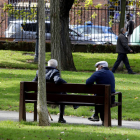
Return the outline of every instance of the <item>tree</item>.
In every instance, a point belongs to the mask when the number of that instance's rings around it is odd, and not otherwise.
[[[39,19],[38,17],[39,27],[39,56],[38,69],[39,67],[38,74],[38,93],[37,104],[38,102],[37,109],[39,117],[39,125],[41,126],[45,126],[50,125],[48,115],[48,113],[46,101],[46,87],[45,70],[45,11],[44,0],[39,0],[38,3],[38,13]]]
[[[62,1],[56,0],[51,0],[50,3],[50,9],[51,15],[50,13],[51,23],[51,58],[58,60],[58,68],[61,70],[76,70],[75,66],[74,65],[72,53],[70,40],[69,37],[69,11],[71,8],[74,2],[74,0],[60,0]]]
[[[119,32],[120,34],[120,29],[123,28],[124,28],[124,24],[125,14],[125,8],[123,7],[126,7],[126,0],[121,0],[121,12],[120,21],[119,28]],[[123,69],[124,64],[122,60],[118,67],[118,70],[123,70]]]

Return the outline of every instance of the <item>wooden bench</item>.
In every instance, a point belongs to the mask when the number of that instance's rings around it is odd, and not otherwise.
[[[46,85],[47,91],[47,104],[59,104],[72,105],[87,106],[104,105],[104,126],[109,127],[107,126],[111,126],[111,108],[114,107],[118,106],[118,125],[121,126],[122,124],[122,94],[121,92],[117,92],[113,94],[111,94],[111,92],[110,85],[93,85],[89,86],[84,84],[63,84],[59,85],[51,83],[47,83]],[[37,82],[20,82],[20,95],[19,114],[19,121],[23,120],[26,121],[26,108],[25,104],[28,103],[34,103],[34,121],[37,121]],[[113,96],[114,95],[118,95],[118,101],[112,104],[111,103],[111,96]],[[78,95],[70,94],[65,94],[67,95],[61,94],[54,94],[51,92],[61,92],[74,93],[78,93]],[[97,94],[99,96],[94,96],[93,94]],[[81,93],[83,94],[84,92],[84,95],[81,95]]]

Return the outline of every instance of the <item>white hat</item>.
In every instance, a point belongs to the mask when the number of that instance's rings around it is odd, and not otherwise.
[[[105,61],[100,61],[96,63],[95,66],[96,68],[99,64],[100,65],[104,67],[108,67],[108,63]]]

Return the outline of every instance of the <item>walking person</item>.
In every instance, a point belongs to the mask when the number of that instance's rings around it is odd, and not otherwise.
[[[122,60],[124,62],[126,69],[127,67],[128,73],[129,74],[136,74],[135,71],[134,73],[130,67],[129,62],[127,55],[128,52],[131,52],[132,54],[133,50],[132,51],[128,45],[128,40],[126,36],[125,35],[126,30],[123,28],[121,28],[121,32],[119,36],[118,37],[117,42],[116,51],[118,54],[117,60],[116,61],[112,69],[112,72],[115,73],[115,71],[118,67]]]
[[[134,23],[131,19],[130,16],[131,18],[131,14],[129,12],[126,16],[127,22],[127,26],[126,27],[127,33],[128,43],[130,43],[130,39],[134,29]]]

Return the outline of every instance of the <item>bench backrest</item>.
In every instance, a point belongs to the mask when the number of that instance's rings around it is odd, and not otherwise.
[[[105,99],[103,98],[109,98],[106,100],[109,100],[111,94],[110,85],[93,85],[89,86],[84,84],[63,84],[59,85],[52,83],[46,83],[47,97],[47,101],[51,101],[58,102],[56,101],[79,102],[96,103],[98,103],[103,104]],[[37,89],[38,87],[37,82],[21,82],[20,85],[20,94],[23,94],[24,99],[27,100],[37,100]],[[49,94],[50,92],[52,93],[59,92],[76,93],[83,93],[88,95],[69,95],[55,94],[55,97],[54,94]],[[89,94],[96,94],[99,96],[89,96]]]

